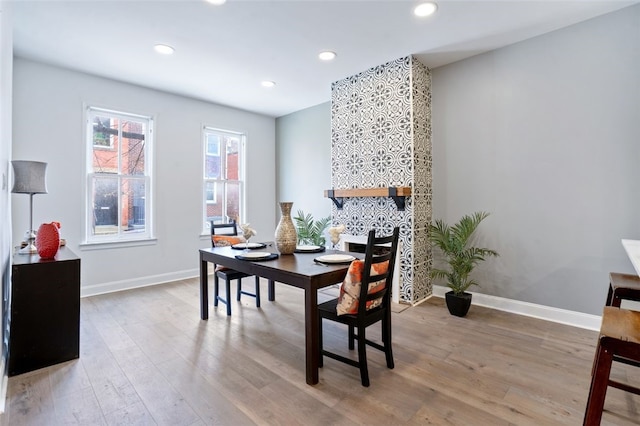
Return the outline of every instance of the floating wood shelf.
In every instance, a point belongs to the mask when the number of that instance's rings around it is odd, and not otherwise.
[[[372,188],[350,189],[332,189],[324,191],[324,196],[331,199],[339,210],[343,208],[344,198],[357,197],[391,197],[394,201],[399,211],[403,211],[405,208],[405,197],[410,196],[411,194],[411,187],[389,187],[385,188]]]

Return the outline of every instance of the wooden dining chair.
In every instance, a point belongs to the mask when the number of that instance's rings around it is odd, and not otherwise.
[[[352,262],[340,290],[340,297],[318,305],[319,317],[319,366],[323,367],[323,355],[359,368],[362,386],[370,386],[366,352],[366,344],[385,353],[387,368],[394,368],[392,348],[391,306],[391,289],[400,229],[396,227],[391,236],[375,237],[375,230],[369,231],[364,260],[356,260]],[[323,318],[348,325],[348,348],[354,350],[354,341],[358,340],[358,361],[323,349]],[[382,344],[366,339],[366,327],[381,321],[382,335]]]
[[[227,315],[231,315],[230,293],[230,284],[233,279],[237,281],[236,299],[240,302],[242,294],[256,298],[256,307],[260,308],[260,278],[255,275],[255,292],[253,293],[242,290],[242,278],[250,277],[251,275],[228,268],[216,265],[214,277],[214,306],[218,306],[218,302],[223,302],[226,306],[226,311]],[[212,246],[231,245],[245,241],[238,237],[237,226],[236,222],[232,222],[223,224],[215,224],[211,221],[211,228]],[[219,296],[219,279],[225,280],[225,297]]]

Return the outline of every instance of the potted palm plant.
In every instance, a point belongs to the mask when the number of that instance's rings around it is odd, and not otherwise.
[[[477,212],[470,215],[465,215],[455,224],[450,226],[442,220],[437,220],[429,226],[429,238],[433,245],[441,251],[446,263],[446,269],[433,268],[430,273],[432,278],[438,278],[446,280],[446,284],[451,290],[445,294],[446,303],[450,313],[457,316],[464,317],[467,313],[471,303],[472,294],[467,292],[468,288],[478,284],[469,276],[477,264],[489,256],[498,256],[497,252],[491,249],[471,246],[471,238],[478,226],[490,214],[486,212]]]
[[[296,224],[298,241],[299,244],[307,244],[319,246],[323,247],[326,241],[324,236],[324,232],[330,223],[331,218],[327,217],[316,220],[315,221],[312,214],[305,214],[302,210],[298,210],[297,216],[293,218]]]

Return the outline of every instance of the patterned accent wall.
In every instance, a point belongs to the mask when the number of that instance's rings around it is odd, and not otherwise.
[[[346,224],[348,234],[363,236],[374,227],[379,235],[389,235],[395,226],[400,226],[401,253],[400,258],[400,302],[414,304],[428,297],[432,290],[428,275],[431,265],[431,250],[427,238],[427,228],[432,216],[431,141],[431,75],[429,69],[410,55],[373,68],[332,84],[331,124],[332,128],[332,188],[337,189],[370,188],[396,186],[412,187],[412,196],[407,197],[405,211],[399,211],[391,197],[363,197],[345,198],[343,210],[332,207],[333,224]]]

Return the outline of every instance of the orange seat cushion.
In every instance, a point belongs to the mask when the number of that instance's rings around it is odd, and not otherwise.
[[[338,315],[353,314],[357,314],[359,303],[359,298],[364,267],[364,260],[354,260],[350,265],[345,278],[342,283],[340,289],[340,293],[336,309]],[[371,265],[370,276],[380,275],[387,271],[389,261]],[[386,283],[384,279],[379,281],[369,283],[368,293],[374,293],[384,288]],[[366,310],[375,308],[381,304],[383,298],[378,298],[367,302]]]
[[[241,236],[216,235],[212,235],[212,242],[215,247],[219,247],[230,246],[241,243],[246,242],[245,238]]]
[[[221,247],[230,246],[241,243],[246,242],[245,238],[241,236],[216,235],[212,235],[212,242],[215,247]],[[218,271],[228,270],[229,268],[221,265],[217,265],[215,269],[216,273]]]

